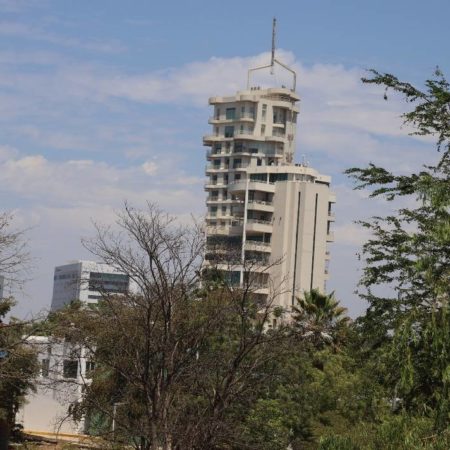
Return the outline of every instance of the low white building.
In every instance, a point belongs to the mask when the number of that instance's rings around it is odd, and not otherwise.
[[[25,405],[21,408],[16,418],[17,422],[22,424],[25,430],[32,432],[65,435],[84,434],[85,428],[83,420],[78,423],[74,422],[69,415],[69,405],[81,398],[84,385],[90,382],[89,373],[93,368],[93,364],[83,356],[83,352],[76,349],[71,344],[45,336],[32,336],[27,339],[28,344],[36,349],[40,366],[40,372],[37,380],[35,393],[31,393],[27,396]]]
[[[41,369],[37,382],[37,391],[28,395],[24,407],[18,412],[17,421],[23,425],[25,430],[42,433],[71,434],[84,434],[86,430],[84,420],[76,423],[69,417],[69,406],[80,399],[85,385],[90,382],[89,376],[94,364],[87,358],[85,348],[76,348],[70,343],[45,336],[32,336],[27,339],[28,344],[36,348]],[[77,260],[55,268],[51,311],[57,311],[73,301],[80,301],[85,304],[95,304],[106,294],[124,294],[130,291],[130,277],[107,264],[90,261]]]

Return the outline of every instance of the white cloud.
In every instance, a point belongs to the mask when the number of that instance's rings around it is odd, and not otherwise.
[[[192,207],[198,212],[203,206],[196,202],[197,194],[202,187],[200,179],[190,178],[178,168],[160,170],[157,178],[147,176],[154,175],[158,167],[154,162],[148,162],[141,166],[117,167],[106,163],[89,160],[70,160],[62,162],[50,161],[40,154],[15,159],[10,159],[0,164],[0,183],[11,195],[34,203],[36,208],[47,206],[54,208],[91,208],[94,213],[99,206],[112,208],[120,206],[125,199],[142,205],[147,200],[154,201],[171,210],[184,212],[186,204]]]
[[[48,273],[51,266],[83,255],[78,238],[89,233],[91,219],[106,222],[113,220],[113,211],[121,206],[123,199],[142,207],[146,200],[158,202],[161,206],[186,219],[190,213],[200,214],[204,211],[203,172],[204,162],[201,150],[201,136],[208,131],[207,98],[213,95],[230,95],[246,86],[247,68],[268,61],[268,53],[246,58],[215,58],[165,70],[131,74],[120,68],[71,60],[53,53],[41,54],[46,70],[28,71],[27,65],[42,64],[34,53],[9,54],[0,52],[0,122],[4,136],[0,148],[0,188],[15,205],[21,222],[37,226],[33,231],[33,249],[40,255]],[[298,72],[298,90],[301,97],[298,130],[298,158],[303,152],[318,170],[338,177],[345,167],[365,164],[370,160],[399,170],[407,170],[430,157],[422,155],[432,148],[418,138],[405,140],[406,129],[400,129],[403,106],[397,98],[385,103],[379,89],[360,85],[361,69],[325,64],[306,66],[297,61],[291,53],[279,51],[279,58],[295,67]],[[332,263],[344,269],[368,235],[352,221],[386,210],[382,200],[367,200],[365,192],[353,192],[347,182],[333,187],[337,192],[336,253],[341,260]],[[4,32],[31,37],[37,30],[11,27]],[[285,83],[282,72],[276,71],[275,78]],[[267,83],[267,75],[257,78],[257,83]],[[40,283],[51,285],[50,277]],[[44,34],[40,40],[55,38]],[[70,46],[80,42],[65,42]],[[45,294],[39,304],[43,305]]]
[[[14,157],[18,155],[18,150],[15,148],[11,146],[7,145],[0,145],[0,163]]]
[[[141,165],[144,171],[147,175],[155,175],[157,171],[158,167],[158,166],[155,162],[151,161],[148,161]]]

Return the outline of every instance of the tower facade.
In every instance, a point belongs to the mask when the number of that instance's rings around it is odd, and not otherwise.
[[[213,114],[209,121],[212,126],[212,134],[203,138],[204,145],[208,147],[206,172],[207,212],[206,220],[207,248],[205,258],[205,268],[212,267],[225,273],[231,284],[238,286],[251,285],[256,296],[273,296],[275,304],[288,309],[298,295],[313,288],[324,291],[328,272],[329,251],[326,245],[334,239],[330,227],[335,218],[331,210],[336,197],[330,191],[330,177],[321,174],[304,164],[294,164],[294,155],[299,96],[291,89],[280,87],[262,89],[257,87],[241,91],[231,97],[211,97],[208,102],[213,106]]]

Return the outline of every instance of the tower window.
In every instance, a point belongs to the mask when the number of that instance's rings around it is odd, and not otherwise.
[[[225,128],[225,132],[224,134],[226,138],[232,138],[234,135],[234,126],[226,126]]]
[[[226,111],[226,119],[229,120],[234,120],[235,118],[236,108],[227,108]]]

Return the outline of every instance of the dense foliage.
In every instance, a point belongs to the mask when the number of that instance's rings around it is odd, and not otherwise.
[[[362,295],[369,303],[368,311],[360,322],[369,358],[377,358],[384,367],[383,380],[398,408],[409,414],[432,419],[437,432],[445,430],[450,424],[450,319],[449,315],[450,271],[450,95],[449,84],[438,69],[434,79],[427,81],[424,93],[390,75],[373,72],[373,77],[363,81],[382,85],[404,95],[407,101],[413,103],[414,109],[403,116],[406,122],[415,126],[416,134],[436,137],[441,156],[437,164],[424,166],[420,172],[400,175],[374,165],[364,169],[354,168],[346,172],[356,180],[358,189],[365,188],[372,189],[371,197],[383,197],[389,202],[411,197],[416,206],[399,208],[395,214],[362,222],[363,226],[371,230],[372,236],[362,249],[367,263],[361,283],[363,290]],[[380,289],[385,284],[391,289],[392,295],[379,295]]]

